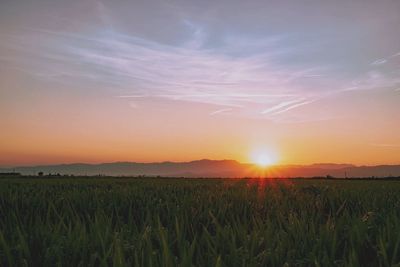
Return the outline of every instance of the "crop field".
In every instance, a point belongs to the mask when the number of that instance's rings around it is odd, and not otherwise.
[[[105,178],[21,178],[7,179],[0,179],[0,266],[400,266],[400,181],[311,180],[221,179]]]

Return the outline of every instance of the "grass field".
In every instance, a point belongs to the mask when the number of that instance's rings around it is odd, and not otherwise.
[[[0,266],[400,266],[400,182],[394,181],[283,180],[235,179],[70,179],[0,179]]]

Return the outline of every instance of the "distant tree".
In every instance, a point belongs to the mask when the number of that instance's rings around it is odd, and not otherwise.
[[[38,172],[38,176],[43,176],[43,172]]]

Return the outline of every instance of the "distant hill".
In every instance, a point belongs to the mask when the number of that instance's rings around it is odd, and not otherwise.
[[[302,166],[305,167],[315,168],[324,169],[333,169],[331,170],[337,169],[341,169],[345,168],[356,167],[355,165],[349,164],[343,164],[325,163],[317,163],[307,166]]]
[[[233,160],[203,160],[184,162],[166,162],[150,163],[122,162],[95,164],[82,164],[84,163],[54,165],[30,166],[0,169],[1,174],[14,171],[26,175],[35,175],[42,171],[45,174],[53,174],[84,175],[137,176],[143,175],[148,176],[181,177],[262,177],[266,176],[271,177],[324,177],[328,175],[339,178],[346,177],[379,177],[400,176],[400,165],[359,166],[355,166],[350,164],[341,164],[321,163],[309,165],[279,165],[264,169],[264,170],[254,165],[241,163]]]
[[[143,175],[150,176],[174,176],[197,177],[201,176],[208,177],[220,176],[222,175],[230,177],[236,176],[233,173],[240,173],[245,165],[233,160],[196,160],[198,161],[182,162],[170,162],[148,163],[122,162],[95,164],[81,164],[83,163],[69,164],[51,165],[37,166],[17,167],[10,169],[0,169],[0,172],[7,172],[14,171],[29,175],[33,175],[42,172],[45,174],[54,174],[91,175],[135,176]]]

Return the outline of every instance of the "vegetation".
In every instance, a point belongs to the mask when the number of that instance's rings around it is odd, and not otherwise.
[[[400,265],[400,181],[295,180],[231,179],[138,179],[39,178],[33,179],[9,178],[0,180],[0,266],[391,266]]]

